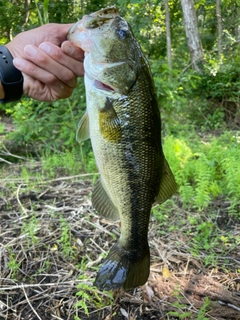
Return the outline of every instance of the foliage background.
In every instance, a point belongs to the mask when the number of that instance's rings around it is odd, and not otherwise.
[[[77,125],[85,110],[85,91],[82,78],[71,98],[50,103],[43,103],[24,97],[19,103],[0,104],[0,117],[14,123],[14,131],[9,132],[5,121],[0,121],[0,228],[4,237],[0,237],[0,270],[1,290],[0,295],[1,315],[7,319],[12,315],[25,318],[32,318],[39,314],[44,319],[56,314],[58,319],[82,319],[111,318],[152,319],[163,317],[162,309],[167,315],[167,319],[221,319],[237,319],[239,312],[240,269],[239,265],[240,171],[240,137],[239,133],[240,117],[239,77],[240,71],[240,0],[221,0],[222,24],[222,40],[221,55],[218,54],[218,32],[215,0],[194,0],[204,55],[204,68],[202,74],[195,72],[192,68],[185,32],[181,2],[177,0],[168,1],[171,25],[172,52],[172,69],[168,65],[166,36],[165,9],[164,0],[116,0],[112,1],[60,0],[18,0],[0,1],[1,14],[0,23],[0,42],[4,44],[18,33],[49,22],[65,23],[78,21],[84,14],[115,3],[120,9],[121,15],[128,20],[149,61],[154,78],[162,117],[163,147],[167,159],[175,175],[179,188],[178,193],[161,206],[154,206],[149,235],[151,254],[151,273],[155,273],[146,286],[137,289],[132,296],[127,293],[113,297],[105,292],[100,292],[92,286],[101,256],[106,255],[109,248],[119,235],[119,226],[96,216],[90,204],[90,194],[95,180],[98,176],[95,161],[89,141],[79,145],[75,138]],[[194,274],[202,278],[204,285],[196,285],[191,298],[186,291]],[[229,316],[232,308],[225,303],[230,301],[232,307],[237,307],[233,317]],[[227,297],[223,288],[229,290]],[[217,303],[223,299],[224,306]],[[143,301],[139,305],[139,295]]]
[[[197,74],[191,67],[190,56],[186,40],[182,9],[180,1],[174,0],[168,2],[170,14],[172,46],[172,67],[170,71],[167,60],[165,10],[163,1],[155,0],[140,1],[130,0],[98,1],[71,0],[65,1],[47,0],[1,1],[1,22],[0,31],[2,44],[7,42],[19,32],[33,28],[48,22],[64,23],[77,21],[85,14],[110,5],[117,5],[121,13],[129,22],[149,61],[155,81],[163,121],[163,139],[165,151],[178,181],[181,198],[184,204],[191,204],[199,209],[208,206],[213,198],[222,197],[232,198],[233,204],[237,206],[239,193],[236,186],[240,181],[240,175],[237,164],[239,159],[239,142],[238,133],[240,122],[240,98],[239,94],[240,76],[240,1],[221,0],[222,24],[222,55],[218,56],[218,32],[215,0],[198,0],[194,2],[198,20],[198,26],[203,48],[205,60],[203,74]],[[81,145],[76,142],[75,135],[77,125],[85,109],[85,93],[83,79],[79,79],[79,85],[70,98],[50,103],[41,103],[25,97],[20,102],[0,105],[0,112],[10,114],[17,129],[7,137],[23,150],[32,150],[34,157],[53,159],[51,164],[55,167],[62,166],[67,167],[66,154],[71,156],[74,164],[69,170],[82,172],[97,171],[89,141]]]

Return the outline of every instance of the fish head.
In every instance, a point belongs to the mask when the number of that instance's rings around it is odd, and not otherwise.
[[[107,90],[111,90],[121,94],[127,94],[137,79],[138,69],[138,61],[140,61],[141,50],[133,35],[132,31],[128,23],[119,15],[118,10],[114,7],[111,7],[86,15],[69,30],[68,39],[80,47],[85,51],[84,69],[87,77],[99,81]]]

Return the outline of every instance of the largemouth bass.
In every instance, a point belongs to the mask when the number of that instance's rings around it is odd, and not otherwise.
[[[96,277],[95,285],[101,289],[109,290],[121,287],[127,289],[142,285],[148,280],[150,265],[150,255],[148,241],[148,228],[151,209],[154,202],[161,203],[168,199],[177,189],[174,177],[164,156],[161,143],[161,120],[153,80],[148,63],[127,22],[118,14],[118,10],[114,7],[110,7],[85,16],[70,29],[68,38],[85,51],[84,63],[87,110],[79,124],[77,137],[80,142],[90,138],[97,165],[101,175],[92,194],[92,204],[100,214],[108,218],[117,219],[120,215],[121,227],[121,235],[117,243],[111,248]]]

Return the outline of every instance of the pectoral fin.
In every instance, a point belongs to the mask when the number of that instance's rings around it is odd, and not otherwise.
[[[112,142],[116,143],[120,141],[122,134],[121,126],[121,122],[117,115],[112,102],[109,98],[106,98],[106,102],[103,108],[100,109],[99,114],[99,123],[101,135],[107,140],[110,142]]]
[[[166,159],[164,159],[164,165],[163,172],[160,184],[159,192],[155,201],[160,204],[164,202],[172,196],[177,190],[177,185],[173,174]]]
[[[82,142],[90,138],[89,123],[89,117],[87,111],[86,111],[79,123],[78,126],[77,132],[76,134],[76,138],[78,142]]]
[[[105,189],[101,181],[101,179],[99,179],[96,184],[92,194],[92,202],[93,206],[99,213],[101,215],[111,220],[117,220],[119,217],[118,210],[117,210]]]

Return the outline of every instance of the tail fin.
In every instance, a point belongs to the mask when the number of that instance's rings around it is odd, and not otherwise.
[[[139,254],[135,260],[134,257],[135,253],[124,250],[117,242],[111,249],[107,257],[103,263],[97,275],[96,279],[94,283],[99,289],[104,290],[111,290],[122,287],[125,289],[133,288],[144,284],[147,280],[149,275],[150,265],[150,256],[149,249],[148,245],[147,248],[139,258]]]

